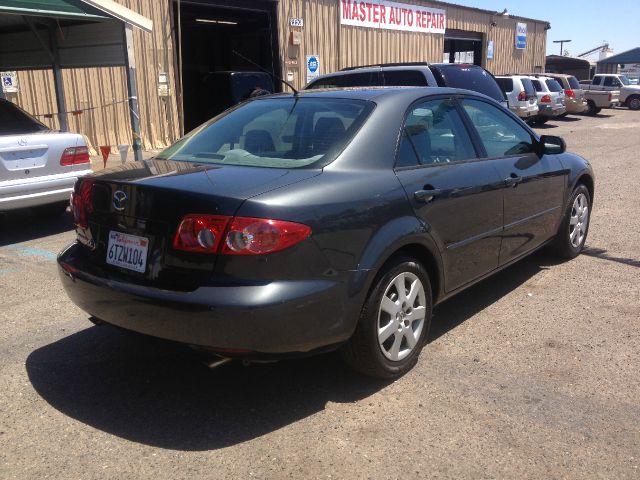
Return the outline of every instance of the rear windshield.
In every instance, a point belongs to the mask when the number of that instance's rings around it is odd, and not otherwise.
[[[0,135],[6,135],[26,133],[33,133],[50,130],[49,128],[11,102],[0,100]]]
[[[445,65],[431,66],[439,72],[447,87],[460,88],[466,89],[482,93],[494,99],[499,102],[504,102],[505,98],[504,94],[492,75],[482,68],[474,65],[462,65],[453,64],[449,65]]]
[[[575,89],[581,89],[581,86],[578,80],[574,76],[570,76],[567,78],[570,88]]]
[[[532,80],[527,78],[522,78],[521,81],[527,95],[531,96],[535,96],[536,94],[536,89]],[[539,82],[538,85],[539,87]]]
[[[513,90],[513,79],[511,78],[504,78],[496,77],[496,80],[501,88],[505,93],[514,91]]]
[[[373,103],[364,100],[286,97],[282,98],[264,98],[247,102],[199,127],[159,154],[156,158],[210,164],[224,164],[278,168],[316,168],[333,161],[344,148],[363,123],[373,108]]]
[[[558,81],[554,79],[546,79],[545,82],[550,92],[559,92],[563,91],[562,87]]]

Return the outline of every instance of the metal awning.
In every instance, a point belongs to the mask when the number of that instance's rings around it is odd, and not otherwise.
[[[60,18],[94,20],[109,20],[110,18],[101,11],[79,0],[4,0],[0,5],[0,14],[28,15],[37,16],[45,16],[53,18]]]

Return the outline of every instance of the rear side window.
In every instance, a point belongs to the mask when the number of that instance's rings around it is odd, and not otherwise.
[[[469,99],[462,99],[462,105],[478,133],[489,158],[526,154],[534,152],[534,145],[532,136],[521,124],[498,107],[482,101]]]
[[[444,65],[432,66],[431,68],[439,71],[444,82],[443,86],[466,89],[482,93],[499,102],[505,102],[505,97],[503,92],[492,75],[482,68],[474,65],[462,65],[452,64],[450,65]]]
[[[522,78],[521,81],[527,95],[530,96],[535,96],[536,92],[534,85],[531,80],[527,78]]]
[[[378,86],[382,85],[379,71],[372,71],[368,72],[356,72],[326,77],[319,79],[308,86],[307,89],[330,88],[357,87],[361,87]]]
[[[384,84],[388,86],[427,86],[427,82],[425,77],[421,72],[413,70],[392,70],[383,72]]]
[[[49,130],[49,128],[11,102],[0,100],[0,135],[7,135],[25,133],[34,133],[42,131]]]
[[[513,79],[511,78],[503,78],[497,77],[496,80],[501,88],[505,93],[512,92],[513,90]]]
[[[544,92],[545,90],[540,81],[538,80],[530,80],[536,92]]]
[[[545,82],[550,92],[559,92],[563,91],[562,87],[561,86],[557,80],[553,79],[546,79]]]
[[[571,76],[567,78],[568,83],[571,89],[581,89],[581,86],[578,80],[573,76]]]
[[[445,99],[439,99],[422,103],[412,109],[407,116],[403,129],[396,167],[417,166],[421,165],[444,164],[476,158],[475,150],[457,110],[452,101]]]

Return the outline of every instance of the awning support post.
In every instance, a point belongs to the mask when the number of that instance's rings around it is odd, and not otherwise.
[[[133,140],[132,143],[135,161],[142,161],[141,141],[140,130],[140,123],[137,94],[136,72],[135,55],[133,39],[133,28],[131,24],[125,22],[124,26],[126,71],[130,114]]]
[[[52,27],[50,30],[50,40],[52,48],[53,58],[53,68],[54,82],[56,94],[56,101],[57,105],[60,130],[66,132],[68,131],[68,120],[66,110],[66,105],[64,87],[62,77],[62,71],[60,65],[59,55],[55,33],[55,31]]]

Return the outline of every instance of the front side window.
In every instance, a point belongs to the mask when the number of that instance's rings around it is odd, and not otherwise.
[[[396,167],[417,166],[421,165],[444,164],[477,158],[473,145],[453,101],[446,99],[439,99],[425,102],[413,107],[408,114],[403,128]]]
[[[519,122],[497,107],[482,101],[470,99],[462,99],[462,106],[470,118],[490,158],[525,154],[534,152],[534,139],[531,135]]]
[[[159,154],[156,158],[210,164],[223,164],[279,168],[312,168],[332,162],[351,139],[373,108],[373,103],[362,100],[285,97],[257,99],[244,104],[224,115],[217,117],[196,129]]]
[[[531,82],[536,92],[544,92],[545,90],[540,81],[538,80],[531,80]]]
[[[612,87],[613,86],[618,86],[618,82],[619,83],[614,77],[604,77],[604,86]]]

